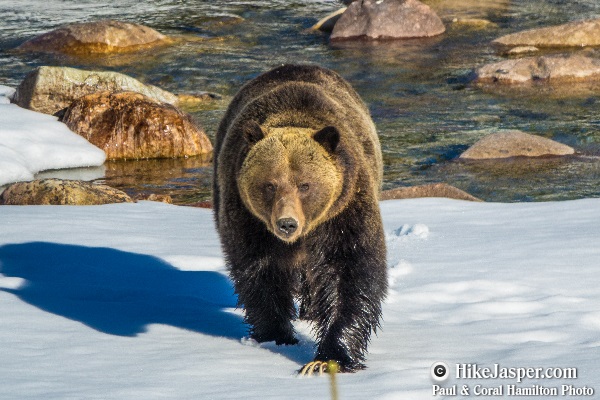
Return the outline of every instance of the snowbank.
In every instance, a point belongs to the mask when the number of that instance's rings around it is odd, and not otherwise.
[[[106,158],[104,152],[70,130],[55,117],[21,108],[13,104],[9,104],[8,98],[13,94],[14,90],[5,86],[0,86],[0,186],[14,182],[32,180],[37,172],[45,170],[81,167],[98,166],[103,164]]]
[[[314,344],[307,322],[295,323],[301,340],[298,346],[259,345],[243,338],[247,333],[226,273],[210,210],[145,203],[81,207],[31,206],[0,206],[0,371],[2,392],[10,398],[161,399],[304,399],[329,398],[328,378],[297,378],[293,372],[312,357]],[[432,395],[431,364],[442,360],[452,367],[464,363],[511,368],[577,368],[578,379],[470,380],[452,378],[441,385],[449,387],[464,385],[503,386],[532,387],[588,386],[600,391],[599,337],[600,329],[600,246],[600,198],[552,203],[503,204],[475,203],[443,199],[419,199],[381,202],[387,238],[391,290],[384,307],[384,328],[371,342],[367,371],[338,377],[340,399],[431,399]]]

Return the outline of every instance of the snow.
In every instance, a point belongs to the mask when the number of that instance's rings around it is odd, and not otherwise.
[[[14,93],[14,89],[0,85],[0,186],[14,182],[32,180],[37,172],[47,170],[81,167],[98,166],[103,164],[106,157],[104,152],[91,144],[82,137],[69,130],[66,125],[57,121],[56,117],[21,108],[14,104],[9,104],[9,99]]]
[[[273,343],[259,344],[249,339],[227,275],[210,210],[144,202],[101,206],[0,206],[0,390],[8,399],[301,399],[330,398],[328,377],[297,378],[294,371],[312,358],[314,342],[307,322],[295,322],[301,341],[298,346],[277,346]],[[557,387],[572,385],[600,390],[600,273],[600,199],[520,204],[475,203],[445,199],[414,199],[381,202],[387,241],[391,291],[384,305],[384,328],[372,339],[365,372],[338,376],[340,399],[431,399],[433,383],[445,387],[458,386],[458,399],[462,387],[509,385]],[[464,363],[493,368],[494,363],[506,368],[577,368],[577,379],[472,380],[455,378],[455,365]],[[450,380],[439,384],[430,378],[430,367],[439,360],[448,363],[452,372]]]

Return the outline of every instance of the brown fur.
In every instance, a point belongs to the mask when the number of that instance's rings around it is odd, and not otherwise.
[[[384,238],[378,203],[382,172],[382,158],[376,131],[366,107],[352,88],[335,72],[318,67],[290,65],[278,68],[260,76],[244,86],[234,98],[219,127],[215,147],[214,204],[216,221],[230,273],[240,302],[246,309],[246,320],[251,326],[251,336],[259,341],[275,340],[279,345],[296,343],[291,321],[295,316],[294,296],[301,300],[301,316],[314,319],[318,343],[316,360],[336,360],[345,372],[364,368],[363,361],[371,332],[378,326],[382,301],[387,287]]]
[[[320,144],[311,137],[317,132],[304,129],[286,127],[270,129],[265,138],[252,147],[243,163],[238,176],[238,187],[243,203],[254,215],[262,220],[269,231],[275,235],[279,235],[276,223],[282,218],[293,218],[300,224],[292,236],[281,236],[281,239],[292,242],[305,235],[327,218],[332,205],[341,192],[343,183],[342,175],[334,160]],[[270,185],[268,189],[265,185]]]

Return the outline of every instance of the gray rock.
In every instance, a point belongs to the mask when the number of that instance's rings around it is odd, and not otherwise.
[[[423,185],[409,187],[404,187],[383,191],[380,196],[380,200],[404,199],[428,197],[438,197],[481,202],[482,200],[453,186],[443,183]]]
[[[102,20],[99,21],[69,24],[31,39],[21,45],[17,48],[22,51],[59,52],[68,54],[85,55],[135,51],[169,43],[170,39],[151,28],[141,25],[111,20]]]
[[[434,11],[428,6],[416,0],[364,0],[351,3],[336,23],[331,36],[331,40],[359,38],[378,39],[403,39],[429,37],[438,35],[445,32],[444,24]]]
[[[580,54],[567,54],[565,55],[553,55],[512,59],[502,61],[482,66],[475,71],[476,78],[475,81],[481,83],[503,83],[507,84],[524,83],[535,81],[560,82],[563,81],[588,81],[600,79],[600,59]]]
[[[516,130],[491,134],[481,139],[459,156],[460,159],[473,159],[478,160],[517,157],[560,156],[574,154],[575,150],[571,147],[543,137],[529,134]]]
[[[7,187],[0,196],[0,204],[7,205],[94,205],[129,202],[134,202],[126,193],[108,186],[81,181],[53,179],[46,179],[15,183]]]
[[[65,67],[42,66],[28,74],[18,87],[13,100],[19,106],[47,114],[53,114],[67,107],[75,100],[87,94],[103,91],[115,92],[120,91],[131,91],[140,93],[159,101],[171,104],[177,103],[178,99],[176,95],[151,85],[146,85],[135,79],[126,75],[115,72],[105,71],[89,71]]]
[[[560,25],[534,29],[519,32],[503,36],[493,41],[493,44],[505,46],[524,46],[547,47],[555,47],[574,46],[578,47],[587,46],[596,46],[600,45],[600,19],[591,19],[587,20],[575,21]]]

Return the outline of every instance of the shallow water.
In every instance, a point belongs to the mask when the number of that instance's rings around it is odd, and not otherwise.
[[[432,39],[403,41],[357,42],[331,45],[326,34],[307,31],[318,19],[341,6],[335,1],[179,1],[175,0],[121,1],[0,1],[0,84],[16,87],[26,74],[39,65],[62,65],[90,69],[106,69],[119,71],[176,93],[215,92],[224,98],[191,112],[212,139],[217,125],[230,99],[244,82],[279,64],[293,62],[316,63],[336,70],[350,82],[368,104],[380,134],[385,161],[384,188],[439,182],[449,183],[488,201],[537,201],[600,197],[600,87],[591,85],[558,88],[545,85],[499,91],[470,85],[467,78],[474,67],[503,58],[488,43],[495,38],[517,30],[600,16],[600,7],[595,0],[570,1],[540,0],[495,1],[437,0],[427,2],[437,9],[447,27],[447,33]],[[94,20],[110,18],[145,24],[179,39],[175,45],[141,53],[85,59],[43,54],[20,54],[11,50],[27,39],[66,23]],[[206,160],[192,158],[181,160],[148,160],[106,163],[103,181],[133,194],[140,192],[170,194],[177,203],[189,203],[210,198],[211,165]],[[512,162],[468,163],[457,161],[456,157],[476,140],[499,129],[518,129],[550,138],[575,147],[579,155],[561,159],[519,160]],[[453,18],[484,18],[494,23],[484,29],[453,23]]]

